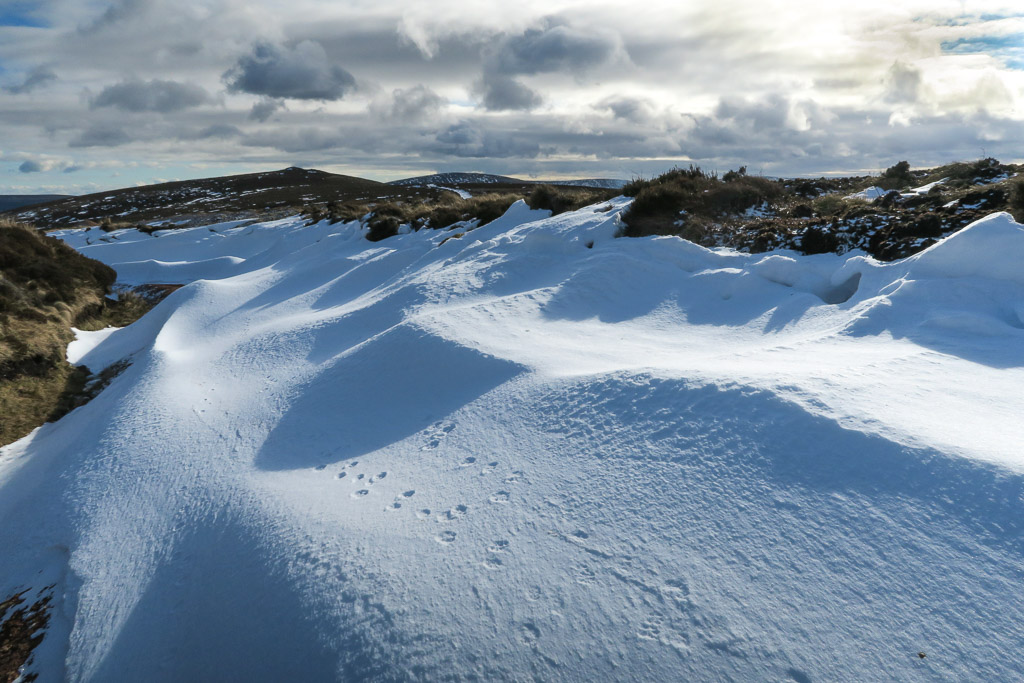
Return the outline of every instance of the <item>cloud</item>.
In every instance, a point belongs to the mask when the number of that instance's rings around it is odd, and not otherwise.
[[[181,135],[181,139],[194,140],[219,139],[224,139],[237,137],[242,135],[242,131],[234,125],[220,123],[196,130],[187,132]]]
[[[281,100],[265,97],[254,103],[250,111],[248,118],[259,122],[265,122],[278,111],[284,108],[284,104]]]
[[[164,113],[175,112],[209,103],[212,97],[201,87],[193,84],[161,80],[144,81],[134,80],[106,87],[91,102],[91,108],[112,107],[131,112],[153,112]]]
[[[488,57],[485,70],[508,75],[530,75],[542,73],[562,72],[579,73],[601,66],[625,54],[620,38],[612,32],[579,29],[565,24],[556,24],[537,29],[529,29],[519,35],[509,35],[499,42],[497,48]]]
[[[543,104],[543,97],[538,93],[512,77],[499,74],[485,73],[484,77],[479,81],[476,87],[477,92],[482,96],[482,106],[489,111],[528,111],[536,108]]]
[[[919,101],[922,88],[922,73],[917,67],[900,61],[895,61],[889,69],[883,81],[884,91],[883,98],[885,102],[896,104],[912,104]]]
[[[374,102],[371,106],[371,111],[378,116],[390,120],[411,123],[418,122],[436,115],[448,101],[425,85],[420,84],[410,88],[395,89],[387,99]]]
[[[493,48],[486,50],[483,60],[483,75],[474,88],[482,99],[481,104],[487,111],[529,111],[540,106],[545,98],[516,77],[552,73],[570,73],[578,76],[626,55],[620,39],[616,34],[605,31],[584,30],[565,24],[556,23],[548,19],[543,27],[527,29],[522,34],[504,35]]]
[[[43,166],[40,162],[33,160],[25,160],[18,168],[19,172],[28,174],[29,173],[37,173],[42,172],[45,170]]]
[[[79,34],[86,34],[94,33],[123,22],[128,19],[134,18],[143,13],[152,4],[152,0],[116,0],[97,18],[79,28]]]
[[[102,123],[91,126],[72,139],[69,143],[69,147],[112,147],[122,145],[130,142],[131,138],[121,125]]]
[[[49,66],[42,65],[36,67],[28,73],[22,83],[18,85],[5,87],[4,90],[15,95],[25,94],[49,84],[57,80],[57,76]]]
[[[323,45],[307,39],[291,49],[265,42],[257,43],[250,54],[243,56],[222,76],[230,93],[245,93],[270,97],[310,100],[338,100],[356,87],[355,78],[345,69],[329,63]]]
[[[614,118],[638,124],[642,124],[650,122],[654,116],[655,107],[649,100],[642,98],[622,96],[613,96],[604,99],[594,107],[599,110],[611,111]]]
[[[443,130],[436,137],[436,144],[431,147],[432,151],[456,157],[482,158],[486,157],[499,158],[532,158],[541,154],[541,147],[534,136],[528,134],[486,130],[469,121],[462,121]]]

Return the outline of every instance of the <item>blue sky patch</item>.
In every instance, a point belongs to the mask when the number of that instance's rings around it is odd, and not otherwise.
[[[36,11],[40,4],[36,2],[16,2],[11,3],[4,3],[4,6],[0,6],[0,27],[28,27],[41,28],[46,27],[46,23],[36,16]]]
[[[940,45],[943,52],[955,54],[987,54],[1000,59],[1010,68],[1024,70],[1024,32],[1005,36],[985,36],[962,38],[952,41],[945,41]]]

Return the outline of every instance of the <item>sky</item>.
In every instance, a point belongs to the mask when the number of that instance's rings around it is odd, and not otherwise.
[[[904,158],[916,168],[992,155],[1005,162],[1024,162],[1024,8],[1019,0],[982,2],[963,0],[824,2],[773,0],[666,1],[538,1],[248,0],[0,0],[0,193],[85,193],[140,184],[301,166],[383,180],[442,171],[479,171],[533,178],[644,177],[690,163],[720,171],[747,165],[748,172],[784,176],[876,173]]]

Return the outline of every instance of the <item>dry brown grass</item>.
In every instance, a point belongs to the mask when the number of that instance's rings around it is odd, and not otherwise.
[[[45,236],[29,226],[4,221],[0,226],[0,446],[19,439],[44,422],[58,418],[73,407],[88,378],[88,372],[73,367],[65,361],[66,345],[73,340],[72,325],[87,329],[99,329],[108,325],[123,326],[140,317],[151,306],[144,298],[128,294],[113,302],[104,296],[117,275],[109,267],[85,257],[56,239]]]

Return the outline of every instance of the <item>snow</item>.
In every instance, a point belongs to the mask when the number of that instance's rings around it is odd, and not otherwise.
[[[444,190],[457,194],[460,198],[465,199],[470,199],[472,196],[470,192],[456,188],[452,187],[446,187],[433,184],[427,184],[427,188],[428,187]]]
[[[93,331],[85,331],[74,328],[71,329],[75,336],[75,340],[69,344],[66,353],[66,357],[68,362],[74,365],[81,365],[81,360],[119,328],[112,327],[108,327],[101,330]],[[98,368],[101,370],[112,362],[116,362],[116,358]]]
[[[862,199],[872,201],[878,198],[886,195],[888,191],[876,186],[872,186],[855,193],[851,194],[846,197],[848,199]]]
[[[56,581],[62,620],[39,658],[41,680],[528,680],[1015,680],[1024,638],[1024,500],[1024,394],[1024,229],[1005,214],[991,215],[904,261],[882,264],[862,254],[804,256],[709,250],[676,238],[614,239],[627,198],[556,216],[516,203],[504,217],[453,240],[449,231],[418,231],[370,244],[359,223],[306,225],[298,218],[223,229],[181,229],[154,237],[129,231],[108,243],[87,244],[83,231],[58,233],[68,243],[116,268],[123,282],[190,282],[128,328],[77,336],[68,353],[95,371],[126,357],[134,362],[95,400],[0,452],[0,591],[31,583],[42,566]]]

